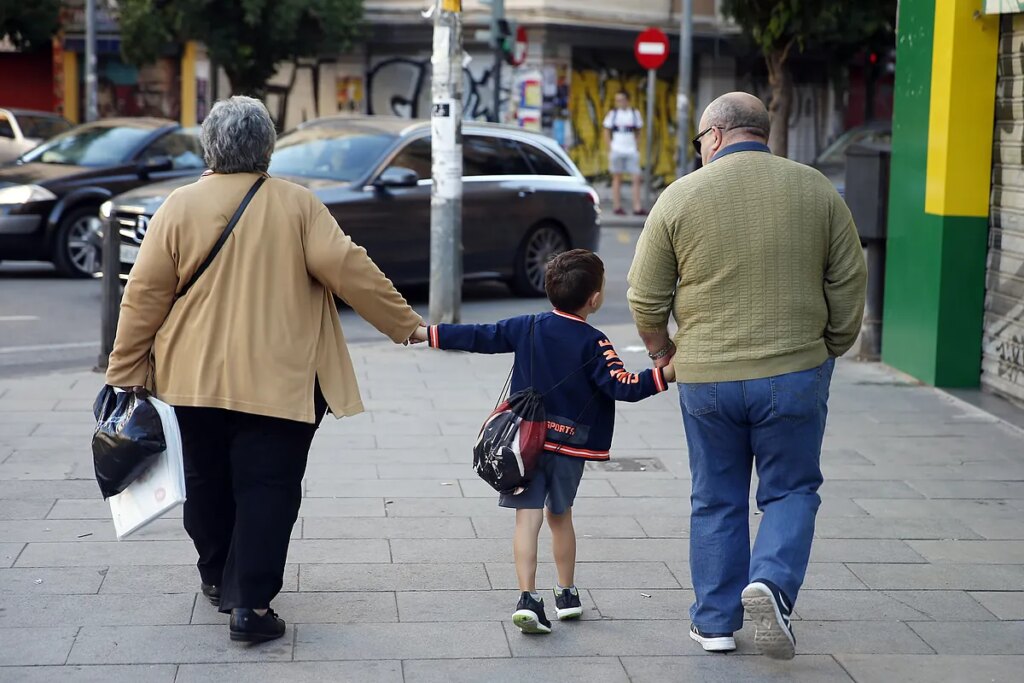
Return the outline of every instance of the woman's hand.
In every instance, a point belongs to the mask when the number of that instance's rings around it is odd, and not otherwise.
[[[410,344],[418,344],[428,341],[428,326],[421,324],[413,333],[407,343]]]

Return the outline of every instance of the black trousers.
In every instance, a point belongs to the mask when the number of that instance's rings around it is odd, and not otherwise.
[[[187,500],[184,505],[184,525],[199,554],[198,567],[203,583],[221,587],[221,613],[236,608],[266,609],[281,590],[290,537],[301,504],[302,486],[310,445],[327,407],[318,385],[315,398],[317,421],[311,424],[220,409],[200,408],[176,408],[182,437]]]

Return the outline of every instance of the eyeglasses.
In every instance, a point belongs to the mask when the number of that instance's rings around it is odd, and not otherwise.
[[[712,125],[698,134],[691,142],[696,152],[696,156],[700,157],[702,153],[701,148],[701,138],[702,138],[718,126]]]

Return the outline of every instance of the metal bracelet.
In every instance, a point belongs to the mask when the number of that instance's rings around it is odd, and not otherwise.
[[[661,359],[669,355],[674,349],[674,344],[670,341],[665,347],[658,351],[654,353],[648,353],[649,358],[656,361]]]

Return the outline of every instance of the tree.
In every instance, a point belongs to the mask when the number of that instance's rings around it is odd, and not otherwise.
[[[795,50],[802,51],[812,48],[822,53],[828,61],[850,58],[851,54],[882,39],[890,40],[894,30],[897,0],[723,0],[723,11],[737,22],[760,49],[765,59],[771,95],[769,110],[773,122],[770,145],[775,153],[784,156],[788,155],[788,125],[792,104],[792,84],[791,59]]]
[[[19,49],[33,48],[48,44],[59,27],[61,0],[33,0],[29,2],[22,0],[0,0],[0,40],[7,38]]]
[[[182,43],[192,40],[204,43],[213,61],[223,68],[235,93],[261,96],[280,62],[306,56],[340,53],[350,48],[360,29],[362,18],[362,0],[123,0],[119,3],[123,55],[130,63],[141,65],[154,61],[168,43]]]

